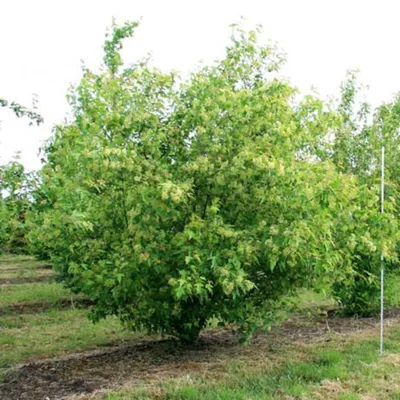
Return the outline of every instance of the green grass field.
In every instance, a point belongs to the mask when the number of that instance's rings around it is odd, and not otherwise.
[[[110,318],[95,325],[88,320],[86,311],[82,309],[74,309],[74,303],[81,297],[73,296],[58,283],[50,282],[37,282],[39,283],[7,284],[0,286],[0,377],[17,364],[43,358],[57,356],[70,351],[81,351],[118,343],[134,336],[131,332],[124,330],[115,318]],[[7,276],[10,271],[4,267],[18,267],[17,278],[25,276],[26,271],[40,271],[40,267],[43,263],[29,259],[24,256],[8,256],[0,257],[0,280]],[[38,303],[44,306],[46,311],[37,313],[31,311],[32,305],[37,307]],[[68,301],[69,306],[61,310],[56,309],[63,299]],[[52,271],[47,268],[42,270],[50,277]],[[17,305],[19,312],[15,312]]]
[[[34,301],[46,301],[52,303],[56,302],[61,298],[69,298],[70,294],[63,288],[61,284],[55,283],[26,283],[28,284],[19,285],[13,284],[0,286],[0,307],[6,307],[13,304],[18,303]]]
[[[41,369],[54,372],[54,394],[58,394],[58,386],[64,400],[76,395],[107,400],[192,400],[325,399],[353,400],[400,399],[400,318],[395,314],[390,317],[386,331],[385,356],[378,356],[379,335],[376,320],[361,320],[338,318],[328,319],[321,310],[333,307],[335,302],[321,294],[305,291],[300,294],[298,310],[279,328],[274,329],[271,334],[258,336],[249,345],[239,346],[229,335],[214,328],[204,334],[203,345],[193,348],[177,347],[171,342],[158,342],[144,336],[126,331],[116,318],[110,318],[95,325],[88,320],[86,308],[75,308],[81,298],[70,294],[62,285],[51,281],[53,272],[41,262],[25,256],[0,256],[0,282],[12,274],[13,282],[0,285],[0,378],[12,388],[16,387],[17,393],[4,398],[20,398],[34,388],[41,396],[48,388]],[[62,384],[70,375],[76,382],[97,377],[100,391],[95,397],[85,386]],[[399,282],[394,280],[389,289],[391,306],[398,306],[400,298],[396,290]],[[29,283],[14,281],[29,276],[46,276],[45,281]],[[28,384],[25,377],[17,372],[33,367]],[[72,362],[61,357],[78,357]],[[139,343],[148,340],[149,345]]]

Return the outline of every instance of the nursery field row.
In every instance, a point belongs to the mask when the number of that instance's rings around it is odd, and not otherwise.
[[[95,398],[111,400],[156,399],[235,399],[239,400],[252,399],[400,399],[397,368],[400,360],[396,353],[400,352],[400,319],[395,309],[388,314],[387,327],[386,356],[378,358],[378,327],[376,319],[330,318],[325,310],[334,310],[335,306],[331,299],[312,292],[302,292],[298,310],[287,317],[282,326],[274,328],[269,334],[257,333],[249,345],[239,345],[237,336],[227,329],[209,327],[195,345],[185,345],[170,339],[131,333],[123,329],[115,317],[94,325],[87,319],[87,308],[91,305],[86,299],[72,295],[60,284],[53,281],[4,285],[0,287],[0,368],[1,374],[0,399],[52,399]],[[29,259],[23,261],[18,257],[0,258],[0,279],[11,270],[41,270],[42,263]]]

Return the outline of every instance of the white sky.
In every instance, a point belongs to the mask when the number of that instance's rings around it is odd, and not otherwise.
[[[9,161],[16,151],[21,151],[21,160],[29,170],[41,166],[37,155],[41,142],[50,136],[53,124],[62,120],[68,111],[65,95],[70,84],[79,81],[82,58],[90,68],[96,68],[102,60],[102,45],[106,28],[115,16],[118,22],[143,18],[135,39],[126,45],[125,62],[133,61],[139,56],[152,52],[155,65],[163,69],[177,69],[183,71],[191,69],[201,60],[209,62],[222,56],[230,33],[229,25],[239,21],[242,15],[248,28],[262,23],[265,37],[276,41],[289,57],[284,73],[304,93],[314,85],[322,96],[337,95],[339,85],[347,69],[359,68],[364,83],[370,85],[369,100],[374,104],[389,100],[400,88],[400,53],[398,44],[400,29],[400,0],[247,0],[243,1],[207,0],[35,0],[0,0],[0,96],[31,106],[33,93],[39,95],[39,110],[45,118],[45,124],[40,127],[29,127],[26,119],[17,120],[11,113],[0,109],[0,164]]]

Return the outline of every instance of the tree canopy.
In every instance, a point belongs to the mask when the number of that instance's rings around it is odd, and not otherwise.
[[[363,141],[364,129],[358,132],[352,121],[352,79],[343,88],[343,102],[337,107],[312,96],[300,97],[295,88],[278,74],[284,58],[275,47],[259,45],[257,30],[248,32],[235,27],[224,58],[216,63],[198,68],[184,80],[176,73],[165,73],[151,66],[146,59],[126,67],[120,56],[123,40],[133,35],[137,23],[128,23],[120,27],[114,26],[104,44],[104,63],[99,74],[84,67],[82,81],[68,93],[73,115],[67,123],[57,126],[45,150],[46,162],[41,173],[41,188],[34,193],[38,209],[30,240],[42,244],[69,287],[90,297],[96,303],[91,313],[93,320],[116,314],[131,329],[172,334],[184,340],[194,340],[212,317],[222,324],[233,323],[247,336],[256,329],[270,326],[283,300],[301,288],[326,280],[343,287],[354,281],[354,264],[363,259],[375,265],[382,251],[388,260],[396,261],[397,221],[391,213],[380,215],[378,186],[363,179],[371,170],[371,162],[361,157],[360,146],[373,145]]]

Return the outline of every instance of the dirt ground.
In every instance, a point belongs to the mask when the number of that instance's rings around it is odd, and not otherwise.
[[[52,270],[52,266],[49,264],[41,264],[40,266],[34,267],[29,267],[10,265],[12,266],[4,265],[6,266],[2,265],[0,266],[0,270],[1,272],[6,271],[19,271],[28,269],[29,270]]]
[[[55,280],[52,276],[45,275],[41,275],[43,276],[31,277],[17,277],[0,279],[0,286],[4,285],[17,284],[33,283],[46,282],[50,282]]]
[[[131,385],[156,382],[163,378],[170,378],[184,376],[191,372],[204,372],[223,373],[226,361],[247,358],[254,360],[271,357],[284,345],[302,344],[332,340],[332,335],[347,336],[359,332],[378,331],[378,320],[370,318],[357,319],[341,318],[319,318],[313,319],[298,316],[287,320],[284,324],[267,335],[260,333],[255,335],[251,343],[245,346],[238,343],[238,338],[229,329],[218,329],[206,331],[196,345],[183,345],[173,340],[150,338],[140,341],[134,341],[115,347],[69,355],[58,358],[43,360],[20,366],[0,385],[0,400],[54,400],[67,399],[78,395],[89,398],[108,389],[120,387],[127,383]],[[396,311],[388,315],[388,323],[395,324],[400,322],[400,312]]]
[[[88,299],[74,299],[73,302],[69,298],[65,298],[57,301],[53,303],[42,300],[34,301],[29,301],[8,305],[0,308],[0,316],[6,316],[12,314],[19,314],[23,315],[40,313],[51,310],[62,310],[76,308],[86,308],[94,303]]]

